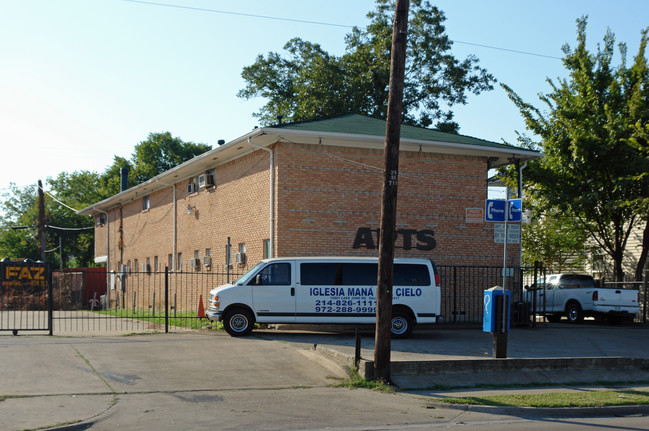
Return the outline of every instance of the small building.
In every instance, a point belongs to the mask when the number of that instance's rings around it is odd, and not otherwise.
[[[267,257],[343,255],[348,256],[377,256],[383,174],[385,121],[351,114],[328,119],[258,128],[140,184],[82,210],[78,214],[95,216],[95,259],[113,270],[127,266],[133,271],[162,271],[166,265],[171,271],[209,271],[216,266],[253,264]],[[539,152],[470,137],[403,125],[401,131],[398,185],[396,256],[428,257],[443,265],[503,265],[503,245],[497,234],[495,224],[482,221],[487,191],[488,170],[518,161],[540,158]],[[519,265],[520,244],[510,244],[507,263]]]

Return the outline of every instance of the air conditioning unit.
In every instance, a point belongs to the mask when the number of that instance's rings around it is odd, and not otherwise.
[[[243,253],[239,252],[235,254],[235,260],[237,264],[245,264],[246,258],[246,257],[245,253]]]
[[[194,269],[198,269],[200,266],[200,259],[197,259],[194,258],[190,259],[190,267]]]
[[[215,174],[211,173],[207,173],[206,176],[206,186],[209,187],[213,187],[216,185],[215,180]]]
[[[194,193],[198,190],[195,189],[195,184],[192,182],[190,182],[187,186],[187,193],[190,194]]]
[[[212,260],[211,256],[204,256],[203,262],[204,266],[211,266],[212,264]]]
[[[200,174],[198,178],[198,183],[199,187],[205,187],[206,185],[206,175],[204,174]]]

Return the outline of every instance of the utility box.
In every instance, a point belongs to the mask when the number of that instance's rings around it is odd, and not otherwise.
[[[484,291],[483,314],[483,332],[509,332],[510,327],[510,310],[511,292],[499,286],[496,286],[492,288]],[[505,323],[506,327],[504,331],[503,330],[503,296],[504,298]]]

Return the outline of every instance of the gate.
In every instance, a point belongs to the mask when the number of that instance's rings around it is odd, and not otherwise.
[[[15,336],[20,331],[48,331],[52,336],[52,308],[53,310],[51,275],[49,264],[33,262],[13,262],[4,258],[0,263],[0,331],[12,331]]]

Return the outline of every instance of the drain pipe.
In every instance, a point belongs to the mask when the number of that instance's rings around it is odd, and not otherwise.
[[[275,200],[274,173],[274,154],[273,150],[253,143],[249,136],[246,141],[252,146],[258,149],[261,149],[269,152],[270,164],[270,179],[269,177],[270,185],[270,206],[270,221],[269,232],[270,236],[269,241],[269,257],[273,257],[274,253],[274,205]]]

